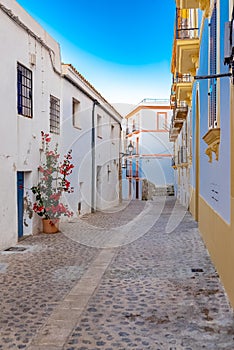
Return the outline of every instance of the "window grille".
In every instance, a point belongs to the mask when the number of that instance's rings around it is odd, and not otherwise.
[[[50,132],[56,134],[60,134],[60,100],[57,98],[51,95],[50,98]]]
[[[19,63],[17,63],[17,106],[18,114],[23,115],[23,116],[32,118],[33,115],[32,110],[32,71],[31,71]]]

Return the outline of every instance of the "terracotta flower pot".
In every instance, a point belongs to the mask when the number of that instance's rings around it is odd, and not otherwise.
[[[59,232],[59,219],[44,219],[42,220],[43,224],[43,232],[46,233],[55,233]]]

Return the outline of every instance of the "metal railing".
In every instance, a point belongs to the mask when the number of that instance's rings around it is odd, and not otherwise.
[[[191,74],[182,74],[176,73],[176,75],[177,76],[173,77],[173,84],[180,83],[190,83],[192,81],[192,77]]]
[[[199,38],[199,28],[190,28],[184,27],[186,28],[177,28],[176,33],[176,39],[195,39]]]

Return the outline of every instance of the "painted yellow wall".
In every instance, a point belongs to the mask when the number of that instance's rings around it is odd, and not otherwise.
[[[191,185],[190,188],[190,201],[189,210],[192,215],[195,221],[196,215],[196,211],[195,207],[196,209],[195,202],[195,191],[193,187]]]
[[[233,308],[234,308],[234,226],[227,223],[214,211],[201,196],[199,199],[199,229],[214,264],[221,279]],[[233,209],[231,214],[233,215]],[[233,222],[233,217],[232,218],[232,224]],[[234,199],[233,202],[234,205]]]
[[[218,273],[226,291],[233,309],[234,307],[234,198],[231,199],[231,206],[232,210],[231,215],[231,224],[226,223],[209,205],[200,195],[199,200],[199,219],[198,226],[202,237],[211,257],[213,263]],[[190,205],[189,209],[194,219],[196,216],[195,193],[194,187],[193,189],[192,185],[190,190],[191,196]]]

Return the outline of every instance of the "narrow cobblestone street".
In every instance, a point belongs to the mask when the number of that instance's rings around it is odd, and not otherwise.
[[[232,311],[221,283],[199,234],[196,223],[188,213],[171,198],[160,197],[150,202],[137,201],[125,202],[110,213],[95,213],[62,225],[61,232],[55,235],[41,234],[29,237],[18,244],[14,250],[0,252],[0,277],[1,295],[0,324],[1,330],[0,349],[55,350],[128,350],[198,350],[203,349],[220,350],[234,350],[234,320]]]

